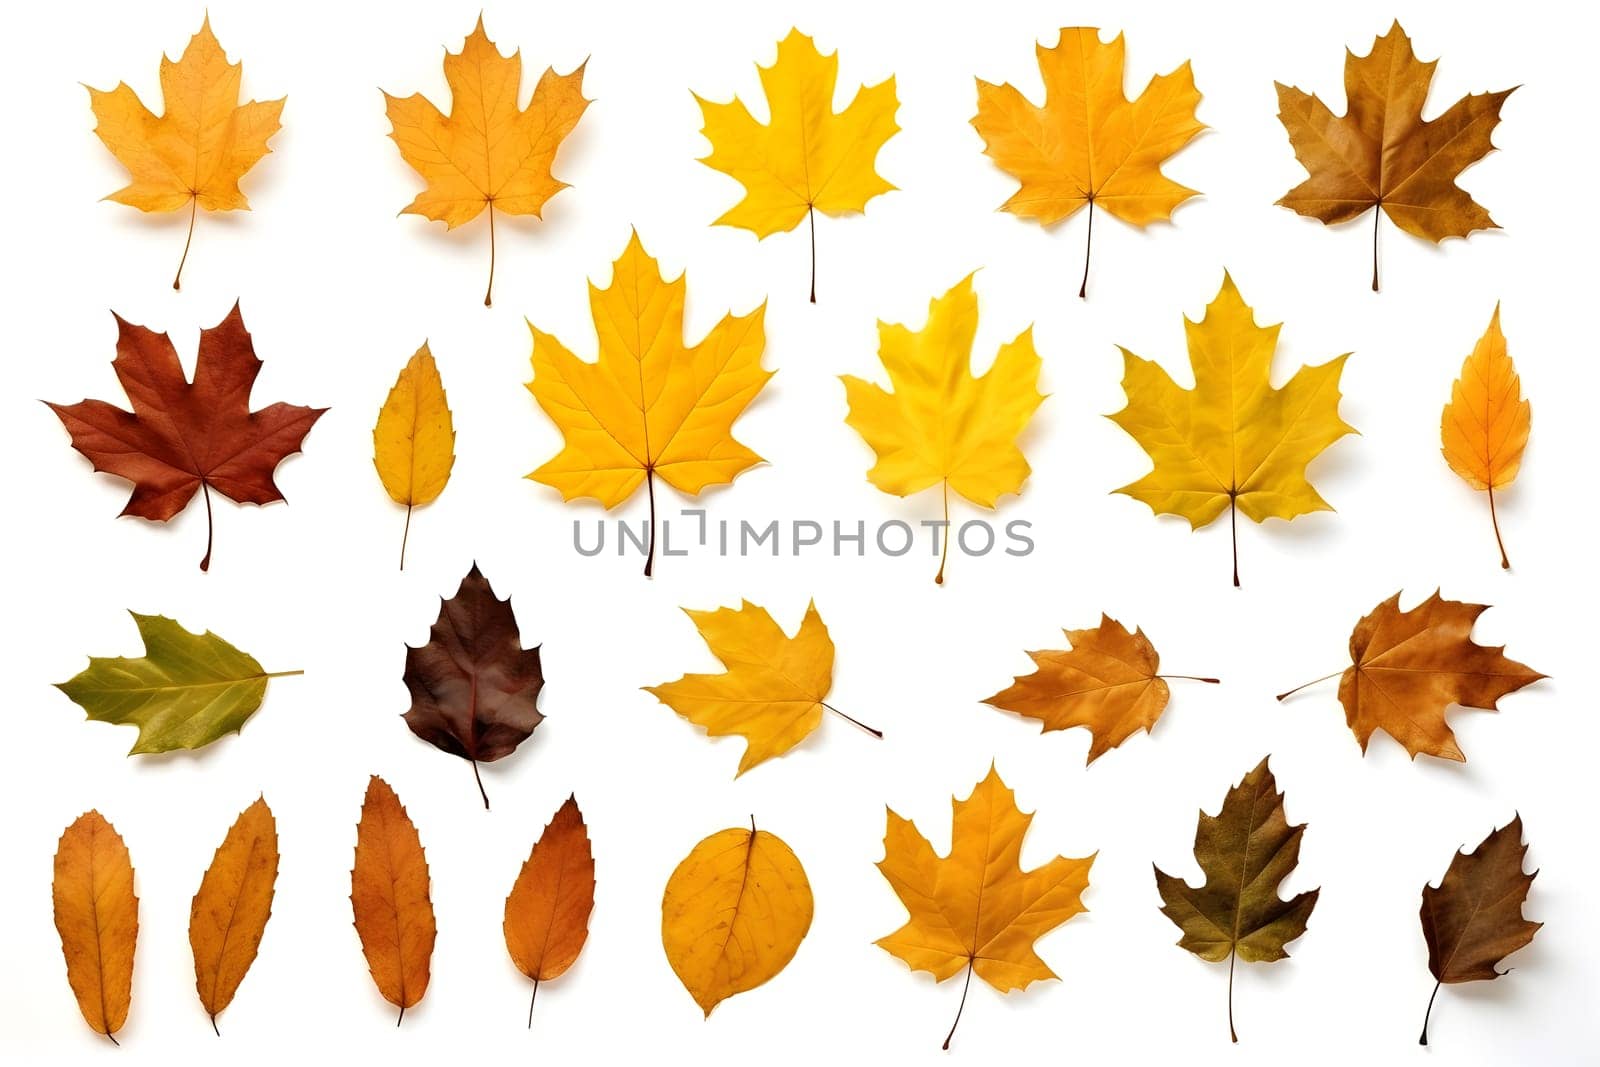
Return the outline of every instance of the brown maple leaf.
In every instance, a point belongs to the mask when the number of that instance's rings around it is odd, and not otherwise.
[[[264,504],[284,499],[272,476],[281,460],[300,450],[304,435],[327,409],[275,403],[254,412],[249,409],[250,394],[261,365],[237,303],[219,325],[201,331],[193,382],[186,379],[170,337],[116,318],[119,334],[112,366],[130,402],[132,413],[98,399],[67,405],[46,402],[66,426],[75,448],[92,462],[95,469],[135,483],[122,513],[164,522],[183,510],[199,488],[206,501],[208,537],[200,568],[208,571],[212,553],[211,489],[239,503]]]
[[[486,809],[490,806],[477,764],[496,761],[512,753],[545,718],[535,707],[543,682],[539,647],[524,650],[510,601],[497,598],[475,563],[452,598],[444,602],[425,646],[408,647],[404,676],[413,704],[403,717],[414,734],[441,750],[470,761]]]

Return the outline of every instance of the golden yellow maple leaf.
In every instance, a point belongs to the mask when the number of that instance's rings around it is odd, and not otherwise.
[[[624,501],[644,482],[650,499],[650,536],[645,575],[652,574],[655,544],[655,477],[691,496],[710,485],[728,483],[762,458],[731,436],[734,422],[774,373],[762,368],[765,302],[746,316],[725,315],[699,343],[689,347],[682,337],[686,285],[682,275],[667,282],[635,233],[614,265],[611,285],[603,290],[590,284],[590,306],[599,341],[597,362],[583,361],[553,336],[528,323],[533,338],[531,394],[564,435],[563,450],[527,477],[560,490],[564,499],[593,498],[609,509]]]
[[[1044,397],[1036,390],[1041,361],[1034,347],[1031,326],[1001,348],[989,369],[981,377],[971,374],[971,356],[978,318],[978,305],[971,274],[942,296],[931,301],[927,322],[919,332],[900,325],[879,322],[879,353],[893,392],[850,375],[841,376],[850,406],[846,421],[876,453],[877,460],[867,476],[881,490],[904,497],[942,483],[944,499],[944,555],[935,582],[942,584],[950,537],[948,496],[952,491],[981,507],[994,508],[1000,495],[1019,492],[1031,469],[1016,441]]]
[[[451,113],[447,116],[420,93],[399,99],[384,92],[393,138],[406,162],[426,181],[426,188],[403,210],[456,228],[488,210],[491,251],[486,306],[491,304],[495,253],[495,212],[539,217],[547,200],[568,185],[554,178],[551,168],[561,143],[577,124],[589,102],[581,93],[586,62],[564,76],[549,68],[541,75],[526,109],[519,107],[522,79],[521,50],[505,58],[487,36],[481,15],[459,54],[446,52],[443,69],[451,96]]]
[[[1206,127],[1194,115],[1200,99],[1188,61],[1167,75],[1156,75],[1133,101],[1124,96],[1124,40],[1120,32],[1110,44],[1101,41],[1099,28],[1062,28],[1056,47],[1035,46],[1045,92],[1043,105],[1035,105],[1018,88],[977,80],[979,110],[971,122],[984,141],[986,154],[1022,185],[1001,208],[1049,227],[1089,208],[1081,298],[1086,296],[1095,205],[1141,229],[1154,221],[1169,220],[1173,210],[1197,192],[1164,176],[1160,166]]]
[[[1033,815],[1018,810],[1014,794],[992,767],[966,800],[954,800],[951,853],[942,859],[911,821],[888,809],[884,859],[877,865],[909,913],[909,922],[875,943],[916,970],[928,971],[941,983],[966,968],[968,987],[974,973],[1001,993],[1025,988],[1034,981],[1058,977],[1033,949],[1037,938],[1086,909],[1081,901],[1095,856],[1080,858],[1055,857],[1043,866],[1024,872],[1019,855]]]
[[[876,173],[874,160],[885,142],[899,130],[895,117],[898,106],[893,76],[874,86],[863,86],[842,112],[832,110],[838,71],[837,53],[822,55],[810,38],[794,28],[779,44],[774,65],[758,69],[771,120],[765,125],[756,120],[742,102],[715,103],[696,96],[703,113],[703,133],[713,148],[701,161],[744,185],[745,196],[715,223],[747,229],[759,238],[795,229],[803,219],[811,223],[812,271],[810,301],[816,303],[815,212],[836,216],[863,211],[869,199],[896,188]]]
[[[1233,524],[1233,584],[1238,587],[1237,512],[1257,522],[1332,509],[1306,478],[1306,465],[1340,437],[1356,431],[1339,417],[1339,380],[1348,352],[1320,365],[1301,367],[1281,389],[1271,386],[1271,368],[1281,324],[1259,327],[1231,278],[1225,273],[1221,290],[1199,322],[1185,318],[1185,331],[1195,382],[1193,389],[1179,387],[1161,366],[1124,350],[1126,407],[1109,417],[1139,442],[1155,464],[1151,473],[1117,490],[1147,504],[1155,513],[1182,515],[1195,529],[1210,523],[1227,509]]]
[[[688,674],[673,682],[643,688],[712,736],[740,735],[747,741],[736,776],[772,757],[784,754],[818,727],[825,708],[881,738],[882,734],[824,702],[832,683],[834,645],[813,601],[793,638],[787,636],[764,608],[744,600],[739,609],[723,608],[713,611],[685,610],[712,651],[727,669],[722,675]]]
[[[412,509],[434,501],[446,486],[454,463],[454,434],[452,417],[437,366],[426,341],[404,366],[379,413],[373,433],[375,466],[386,490],[394,501],[407,507],[399,567],[403,570]]]
[[[169,212],[190,208],[188,234],[172,288],[178,289],[192,238],[197,211],[250,210],[238,181],[270,150],[266,143],[278,131],[284,99],[239,104],[243,65],[229,63],[206,18],[176,63],[163,55],[160,68],[164,113],[157,117],[125,82],[108,92],[89,88],[98,137],[130,173],[130,183],[107,198],[149,212]]]
[[[1453,383],[1451,400],[1445,405],[1441,417],[1442,452],[1451,469],[1475,489],[1487,491],[1492,522],[1504,570],[1510,567],[1499,528],[1494,491],[1508,486],[1517,476],[1531,429],[1531,404],[1521,397],[1521,384],[1500,325],[1500,309],[1498,303],[1487,329],[1464,362],[1460,377]]]

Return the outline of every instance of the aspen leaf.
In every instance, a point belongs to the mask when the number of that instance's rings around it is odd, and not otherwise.
[[[178,290],[194,231],[197,211],[250,210],[239,184],[241,178],[270,150],[266,144],[279,129],[284,99],[239,104],[243,66],[229,63],[206,18],[176,63],[163,55],[159,71],[165,113],[155,116],[125,82],[108,92],[89,88],[98,137],[130,174],[130,183],[107,198],[149,212],[170,212],[189,208],[188,236],[172,286]]]
[[[383,998],[399,1008],[397,1026],[407,1010],[421,1001],[430,981],[430,964],[436,936],[436,922],[430,895],[429,868],[417,829],[392,788],[379,776],[370,776],[361,811],[351,877],[351,899],[354,923],[371,975]]]
[[[1378,291],[1378,224],[1383,214],[1406,233],[1437,243],[1448,237],[1464,237],[1476,229],[1498,228],[1486,211],[1455,183],[1460,173],[1492,150],[1491,134],[1499,122],[1501,106],[1513,90],[1467,95],[1432,120],[1421,118],[1437,61],[1420,62],[1397,20],[1364,57],[1347,50],[1345,65],[1346,115],[1335,115],[1322,99],[1278,83],[1279,118],[1308,177],[1276,203],[1329,225],[1350,221],[1374,210],[1372,291]]]
[[[1269,518],[1292,519],[1302,514],[1332,509],[1307,479],[1306,466],[1332,443],[1355,430],[1339,417],[1339,380],[1348,352],[1320,365],[1301,367],[1281,389],[1271,386],[1271,371],[1280,325],[1259,327],[1231,278],[1225,272],[1221,290],[1199,322],[1185,318],[1185,331],[1195,383],[1193,389],[1180,388],[1162,367],[1123,348],[1126,406],[1109,417],[1131,435],[1151,458],[1154,470],[1118,491],[1146,504],[1157,514],[1180,514],[1198,529],[1228,511],[1233,529],[1233,586],[1238,587],[1237,513],[1259,523]]]
[[[1229,961],[1228,1010],[1230,1037],[1238,1042],[1233,1017],[1233,975],[1236,961],[1273,962],[1288,957],[1285,945],[1303,935],[1321,889],[1308,890],[1284,901],[1278,894],[1278,886],[1297,865],[1305,824],[1292,825],[1287,822],[1283,798],[1265,758],[1228,792],[1216,817],[1200,812],[1193,851],[1207,881],[1197,889],[1155,867],[1155,880],[1164,903],[1161,910],[1183,933],[1178,945],[1209,962]]]
[[[1036,105],[1015,87],[977,80],[978,112],[971,122],[985,142],[985,153],[1022,185],[1001,208],[1049,227],[1088,207],[1083,279],[1078,296],[1086,297],[1095,206],[1140,229],[1156,221],[1169,221],[1173,210],[1197,193],[1163,175],[1160,166],[1206,127],[1194,116],[1200,97],[1187,61],[1169,74],[1155,76],[1133,101],[1124,96],[1124,41],[1121,33],[1107,45],[1096,28],[1062,28],[1056,47],[1035,46],[1046,95],[1042,106]]]
[[[444,222],[452,230],[487,210],[491,249],[489,278],[484,304],[491,305],[495,250],[495,213],[540,216],[545,202],[568,185],[553,177],[551,166],[562,143],[577,124],[590,101],[582,97],[583,64],[565,76],[547,68],[536,85],[527,108],[521,108],[522,63],[520,50],[505,58],[486,35],[481,15],[459,54],[446,52],[443,71],[451,94],[451,113],[446,115],[420,93],[401,98],[384,93],[392,137],[405,161],[424,179],[426,186],[402,212]]]
[[[1031,469],[1016,442],[1043,398],[1036,388],[1041,361],[1034,347],[1031,326],[1003,347],[982,376],[971,374],[971,356],[978,320],[978,305],[971,274],[942,296],[931,300],[926,325],[919,331],[879,321],[879,355],[893,391],[852,376],[842,376],[849,408],[846,421],[876,453],[876,463],[867,478],[882,491],[904,497],[940,484],[944,501],[943,554],[935,582],[942,585],[950,538],[949,497],[951,490],[980,507],[995,508],[999,496],[1019,492]]]
[[[1339,676],[1339,697],[1349,725],[1364,753],[1374,732],[1382,730],[1403,745],[1413,760],[1419,753],[1465,762],[1445,715],[1455,705],[1498,711],[1498,698],[1547,676],[1504,656],[1504,646],[1480,646],[1471,639],[1472,626],[1487,606],[1443,599],[1438,591],[1409,612],[1399,609],[1399,591],[1358,622],[1348,642],[1353,666],[1278,695],[1280,701],[1303,688]]]
[[[1463,365],[1460,377],[1453,383],[1452,394],[1441,415],[1442,453],[1453,471],[1476,490],[1486,490],[1502,568],[1511,568],[1501,537],[1495,503],[1495,490],[1508,487],[1517,475],[1531,429],[1530,402],[1521,398],[1520,378],[1509,355],[1497,305],[1488,327]]]
[[[264,800],[259,798],[240,814],[216,852],[192,902],[189,930],[198,995],[215,1031],[217,1027],[216,1017],[232,1002],[239,986],[256,957],[271,911],[279,860],[278,841],[274,816]]]
[[[652,575],[655,550],[655,478],[692,497],[711,485],[725,484],[763,459],[732,436],[733,424],[774,373],[762,369],[765,303],[746,316],[726,315],[693,347],[682,340],[686,284],[682,276],[667,282],[635,233],[613,267],[611,286],[603,290],[590,284],[590,307],[598,338],[598,360],[582,360],[555,337],[531,324],[533,380],[526,387],[563,436],[563,450],[527,477],[559,490],[564,500],[593,498],[609,509],[629,498],[643,481],[650,501],[649,549],[643,574]]]
[[[1036,939],[1085,910],[1081,900],[1095,857],[1071,858],[1058,856],[1031,871],[1020,868],[1020,853],[1033,816],[1018,809],[1014,794],[992,767],[966,800],[954,800],[950,854],[941,858],[912,822],[888,809],[884,859],[877,866],[909,913],[908,923],[875,943],[916,970],[928,971],[939,983],[966,969],[961,1005],[943,1047],[949,1049],[974,974],[1004,994],[1037,981],[1058,977],[1033,949]]]
[[[750,828],[729,828],[703,839],[677,867],[667,881],[662,904],[662,942],[670,966],[707,1017],[722,1000],[762,985],[777,975],[790,962],[809,929],[814,909],[811,888],[798,858],[781,838],[756,828],[753,818]]]
[[[116,1044],[115,1034],[122,1028],[128,1017],[138,924],[138,900],[134,892],[134,872],[127,847],[112,825],[93,809],[76,819],[61,836],[54,860],[52,891],[54,921],[61,941],[69,984],[87,1025]]]
[[[738,181],[746,191],[742,199],[716,220],[716,224],[745,228],[760,238],[792,230],[805,220],[811,227],[811,303],[816,303],[816,212],[837,216],[862,212],[870,199],[895,189],[875,171],[876,158],[885,142],[898,131],[895,78],[861,88],[842,111],[833,111],[839,63],[835,52],[824,56],[809,37],[794,29],[778,44],[774,65],[758,68],[770,122],[762,125],[738,99],[716,104],[696,95],[704,119],[703,133],[713,150],[700,161]]]
[[[789,751],[819,726],[825,708],[881,738],[882,734],[825,703],[832,681],[834,646],[813,601],[809,606],[794,637],[787,636],[764,608],[743,600],[739,609],[723,608],[713,611],[685,610],[712,651],[727,669],[722,675],[688,674],[673,682],[643,688],[711,736],[741,735],[747,742],[736,777],[760,763]]]
[[[406,507],[406,519],[400,555],[400,570],[404,569],[405,549],[413,508],[431,503],[444,490],[453,468],[455,435],[451,413],[438,369],[426,342],[401,371],[379,413],[373,433],[375,465],[383,485],[393,501]]]
[[[503,928],[506,947],[516,967],[534,983],[529,1005],[528,1025],[531,1029],[534,1004],[540,983],[560,977],[573,965],[587,940],[589,919],[594,905],[595,869],[588,831],[574,796],[568,796],[531,850],[505,902]]]

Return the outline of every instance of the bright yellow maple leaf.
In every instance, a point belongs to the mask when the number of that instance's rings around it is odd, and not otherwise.
[[[992,767],[966,800],[954,800],[950,855],[941,859],[911,821],[888,809],[884,859],[877,865],[909,913],[909,922],[875,943],[916,970],[928,971],[941,983],[966,968],[968,987],[974,973],[1001,993],[1024,988],[1034,981],[1058,977],[1033,949],[1038,937],[1085,910],[1081,900],[1096,855],[1080,858],[1055,857],[1042,866],[1026,872],[1020,867],[1020,853],[1033,816],[1016,808],[1015,795]]]
[[[243,65],[229,63],[206,18],[176,63],[163,55],[160,68],[164,113],[157,117],[125,82],[108,92],[89,88],[98,137],[129,172],[132,181],[107,198],[149,212],[169,212],[190,208],[188,234],[172,288],[179,288],[199,208],[211,211],[250,210],[238,181],[268,152],[267,141],[278,131],[284,99],[239,104]]]
[[[385,489],[394,501],[407,507],[399,567],[404,570],[405,550],[413,508],[431,503],[445,488],[453,467],[455,437],[452,416],[435,361],[426,341],[401,371],[379,413],[373,432],[375,466]]]
[[[1088,225],[1080,299],[1086,295],[1095,206],[1138,228],[1169,219],[1174,209],[1197,192],[1164,176],[1160,166],[1206,127],[1194,115],[1200,99],[1188,61],[1167,75],[1158,75],[1131,101],[1124,96],[1124,40],[1120,33],[1109,45],[1101,41],[1098,27],[1062,28],[1056,47],[1035,46],[1045,91],[1043,106],[1034,105],[1018,88],[978,80],[978,112],[971,122],[984,141],[986,154],[1022,185],[1001,208],[1049,227],[1088,207]]]
[[[545,202],[568,185],[554,178],[551,168],[561,143],[577,124],[589,102],[581,93],[586,62],[564,76],[548,67],[538,81],[527,109],[519,108],[522,79],[521,50],[504,58],[486,35],[481,15],[459,54],[446,52],[443,69],[451,95],[451,113],[447,116],[419,92],[403,99],[384,93],[393,138],[405,160],[428,184],[402,212],[420,215],[454,229],[488,210],[491,251],[486,307],[491,303],[495,253],[495,212],[540,217]]]
[[[695,346],[684,343],[683,324],[686,284],[682,275],[667,282],[634,233],[614,265],[611,285],[604,290],[590,284],[590,308],[598,336],[598,361],[582,360],[555,337],[528,323],[533,337],[531,394],[564,435],[563,450],[527,477],[560,490],[564,499],[593,498],[609,509],[626,500],[644,482],[650,499],[650,538],[644,574],[652,574],[655,543],[655,477],[692,496],[708,486],[727,483],[763,458],[732,437],[733,424],[774,373],[762,368],[765,302],[746,316],[727,315]]]
[[[1041,361],[1033,345],[1031,326],[1001,348],[988,372],[974,378],[970,358],[978,320],[978,305],[971,274],[942,296],[931,301],[926,325],[918,332],[898,324],[879,323],[879,353],[893,392],[849,375],[841,376],[850,406],[846,421],[878,455],[867,476],[882,491],[904,497],[942,483],[944,494],[944,554],[935,582],[942,584],[950,537],[949,494],[952,490],[978,506],[994,508],[1000,495],[1019,492],[1031,469],[1016,441],[1044,397],[1036,390]]]
[[[1231,278],[1225,273],[1221,290],[1198,323],[1185,317],[1185,331],[1195,383],[1193,389],[1180,388],[1160,365],[1124,350],[1126,407],[1109,417],[1139,442],[1155,464],[1151,473],[1117,490],[1147,504],[1155,513],[1182,515],[1195,529],[1210,523],[1227,509],[1233,526],[1233,584],[1238,587],[1237,512],[1257,522],[1332,509],[1306,478],[1306,466],[1334,441],[1356,430],[1339,418],[1339,380],[1348,352],[1320,365],[1301,367],[1281,389],[1271,386],[1272,363],[1281,324],[1259,327]]]
[[[712,651],[727,669],[722,675],[688,674],[673,682],[644,688],[683,717],[704,728],[710,736],[742,735],[747,743],[736,776],[794,747],[819,725],[825,708],[881,738],[882,734],[824,702],[832,683],[834,645],[813,601],[794,637],[788,637],[764,608],[744,601],[739,609],[724,608],[713,611],[685,610]]]
[[[737,98],[723,105],[696,96],[703,113],[703,132],[713,150],[700,161],[740,182],[746,195],[715,222],[749,230],[759,238],[795,229],[802,220],[810,220],[812,263],[810,302],[816,303],[815,212],[836,216],[863,211],[869,199],[896,188],[876,173],[875,160],[884,143],[899,130],[895,117],[898,106],[893,76],[874,86],[863,86],[842,112],[833,111],[838,68],[837,53],[822,55],[811,39],[794,28],[779,44],[773,66],[758,68],[771,122],[763,126]]]

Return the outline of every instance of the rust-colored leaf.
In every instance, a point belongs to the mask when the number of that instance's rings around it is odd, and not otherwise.
[[[138,927],[138,900],[133,891],[134,872],[127,847],[112,825],[93,809],[78,818],[63,833],[55,856],[52,892],[54,918],[65,958],[68,980],[86,1023],[116,1044],[115,1034],[123,1027],[130,1009],[132,976]]]
[[[588,831],[574,796],[569,796],[549,823],[523,865],[504,906],[503,931],[507,948],[516,967],[534,982],[529,1007],[528,1024],[531,1029],[533,1009],[540,983],[563,975],[576,960],[587,940],[589,919],[594,905],[595,871]]]
[[[263,797],[258,799],[240,814],[216,852],[192,902],[189,931],[198,995],[216,1031],[216,1018],[231,1002],[243,978],[254,961],[270,914],[278,868],[279,853],[275,820]]]
[[[429,869],[418,832],[395,792],[380,776],[370,776],[357,829],[351,896],[355,926],[373,979],[383,997],[399,1008],[397,1026],[407,1010],[421,1000],[429,984],[431,958],[436,936],[436,923],[430,895]]]

